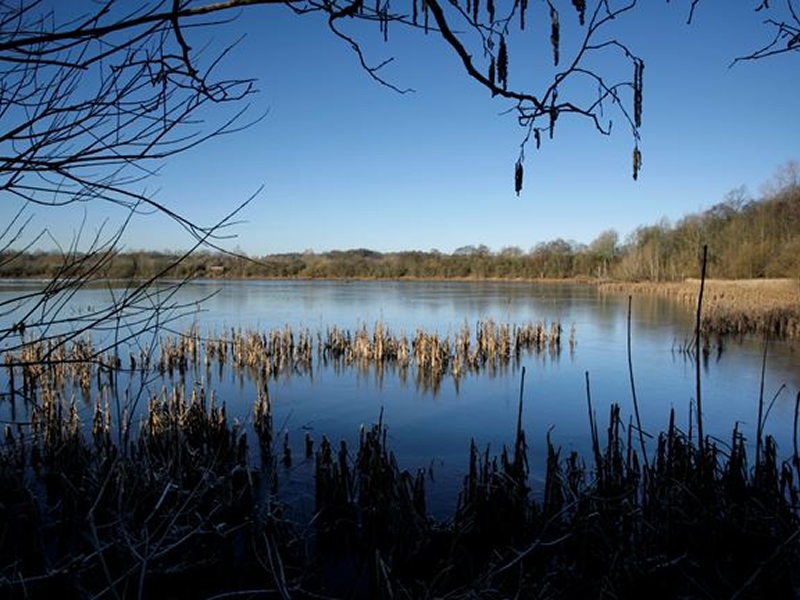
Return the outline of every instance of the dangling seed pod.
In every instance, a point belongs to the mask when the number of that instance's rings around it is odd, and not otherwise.
[[[427,2],[426,0],[422,0],[422,7],[424,18],[424,31],[427,36],[429,29],[429,12]]]
[[[580,26],[581,25],[582,27],[585,23],[585,18],[586,4],[585,0],[572,0],[572,3],[578,13]]]
[[[554,129],[558,116],[558,109],[551,107],[548,112],[549,112],[549,138],[553,140],[554,133]]]
[[[527,0],[521,0],[519,8],[520,10],[520,29],[523,30],[525,29],[525,16],[527,11],[527,7],[528,3]]]
[[[417,0],[413,0],[413,4],[412,21],[413,25],[416,26],[418,25],[418,9]]]
[[[494,0],[487,0],[487,11],[489,19],[489,24],[494,23],[495,17],[495,11]]]
[[[508,54],[504,35],[501,36],[497,62],[497,77],[504,90],[507,89],[508,65]]]
[[[633,151],[633,179],[636,180],[638,179],[638,174],[641,168],[642,164],[642,156],[637,144]]]
[[[560,27],[559,22],[558,14],[554,7],[551,5],[550,9],[551,27],[551,44],[553,49],[554,65],[557,66],[559,62]]]
[[[520,193],[523,185],[524,172],[523,171],[523,165],[521,159],[516,162],[515,169],[515,191],[518,197]]]
[[[478,22],[479,2],[479,0],[473,0],[472,11],[473,20],[476,24]]]
[[[539,149],[541,144],[541,138],[540,131],[538,128],[533,130],[536,147],[538,149]]]
[[[637,128],[641,127],[643,91],[643,76],[644,64],[641,59],[635,59],[634,62],[635,69],[634,76],[634,123]]]
[[[488,77],[490,84],[493,89],[493,96],[496,92],[494,91],[495,85],[495,77],[496,69],[494,57],[492,57],[489,68]]]

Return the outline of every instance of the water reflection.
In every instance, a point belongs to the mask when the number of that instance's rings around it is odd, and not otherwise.
[[[352,331],[382,323],[396,335],[412,339],[418,329],[453,340],[466,324],[474,332],[476,322],[490,320],[496,323],[561,322],[566,334],[574,326],[577,345],[560,353],[534,352],[462,377],[427,378],[423,371],[388,363],[370,367],[357,361],[346,363],[328,356],[300,374],[293,367],[268,379],[276,426],[287,432],[296,457],[302,455],[305,433],[355,440],[360,425],[374,422],[383,407],[392,442],[403,465],[413,468],[435,464],[437,483],[431,493],[449,497],[448,482],[457,484],[464,471],[470,439],[496,449],[513,438],[522,366],[527,370],[524,419],[531,451],[533,476],[543,468],[545,434],[566,449],[589,450],[585,373],[589,372],[593,404],[602,430],[611,403],[620,402],[624,414],[632,412],[627,353],[627,295],[599,294],[592,286],[491,282],[456,282],[200,281],[183,287],[175,301],[201,307],[169,326],[182,331],[194,325],[202,332],[256,331],[264,333],[287,326],[296,331],[324,332],[333,327]],[[670,409],[675,409],[679,426],[688,430],[690,406],[696,401],[695,368],[692,356],[676,350],[692,338],[692,312],[668,299],[643,296],[633,298],[631,319],[632,359],[643,428],[652,434],[665,429]],[[752,442],[761,387],[762,339],[745,339],[738,343],[728,342],[722,355],[711,355],[701,371],[706,433],[727,441],[736,422]],[[800,350],[790,343],[773,341],[768,351],[763,394],[768,401],[777,396],[766,427],[778,437],[779,450],[791,448],[794,400],[800,386]],[[214,360],[188,372],[167,377],[167,385],[191,387],[196,380],[215,390],[232,415],[249,422],[263,372],[252,365],[235,371]],[[108,290],[82,290],[74,296],[72,308],[108,304]],[[0,286],[0,299],[10,299],[28,284]],[[151,379],[146,384],[152,392],[164,384]],[[6,389],[9,381],[5,373],[0,383]]]

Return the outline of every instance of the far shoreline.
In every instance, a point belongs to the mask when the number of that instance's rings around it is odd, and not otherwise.
[[[767,334],[775,338],[800,340],[800,279],[774,278],[770,279],[705,279],[702,328],[705,334],[726,335]],[[191,278],[162,278],[163,282],[195,281],[212,283],[258,281],[281,282],[374,282],[489,283],[563,285],[582,285],[594,287],[602,294],[656,295],[673,299],[691,309],[696,307],[700,286],[700,279],[690,278],[680,281],[629,281],[590,277],[554,278],[452,277],[318,277],[223,277],[198,277]],[[0,278],[2,284],[33,282],[48,282],[47,277]],[[104,282],[135,283],[147,282],[146,278],[140,279],[111,278],[95,281],[92,285]]]

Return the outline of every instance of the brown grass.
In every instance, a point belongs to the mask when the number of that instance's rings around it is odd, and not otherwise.
[[[712,280],[705,281],[705,291],[702,328],[705,334],[735,334],[767,333],[783,338],[800,339],[800,281],[790,279]],[[688,279],[682,282],[615,282],[600,284],[599,289],[606,293],[651,294],[673,298],[689,307],[695,307],[701,282],[696,279]]]

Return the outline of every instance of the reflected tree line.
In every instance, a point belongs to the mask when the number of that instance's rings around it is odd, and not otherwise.
[[[800,277],[800,179],[796,162],[782,168],[759,200],[751,200],[743,187],[730,192],[723,201],[702,212],[687,215],[674,223],[665,220],[638,228],[622,241],[614,229],[602,232],[588,245],[560,239],[541,243],[526,251],[511,245],[494,252],[485,245],[466,245],[449,254],[435,250],[382,253],[367,249],[275,254],[259,257],[203,251],[195,253],[178,262],[172,252],[142,251],[119,253],[101,266],[107,278],[133,279],[150,277],[168,268],[172,277],[237,278],[421,278],[514,279],[575,278],[670,281],[699,276],[699,251],[705,243],[708,247],[712,277],[728,278]],[[61,254],[42,251],[18,253],[8,250],[0,254],[0,278],[51,277],[64,265]]]

